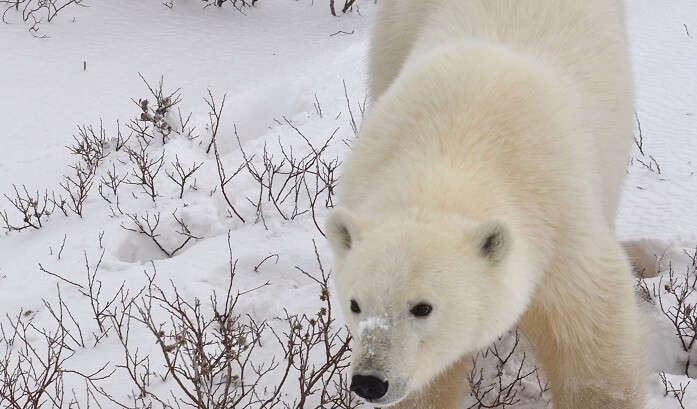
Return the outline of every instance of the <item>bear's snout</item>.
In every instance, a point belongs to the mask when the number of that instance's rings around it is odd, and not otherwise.
[[[388,382],[372,376],[353,375],[350,390],[354,392],[359,396],[369,401],[373,401],[382,398],[387,393],[388,387]]]

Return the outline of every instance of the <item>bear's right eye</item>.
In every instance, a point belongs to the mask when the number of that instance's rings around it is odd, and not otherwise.
[[[432,312],[433,308],[430,304],[424,303],[420,303],[413,307],[410,311],[411,314],[417,317],[424,318],[422,317],[427,317]]]
[[[361,312],[361,310],[358,304],[355,300],[352,299],[350,304],[350,308],[352,312],[357,314]]]

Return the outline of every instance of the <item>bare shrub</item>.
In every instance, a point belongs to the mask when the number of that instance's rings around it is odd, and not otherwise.
[[[85,402],[84,398],[79,400],[73,392],[73,397],[69,396],[65,386],[65,376],[70,375],[82,378],[86,386],[86,394],[96,400],[94,387],[95,382],[109,378],[113,372],[109,372],[106,364],[90,374],[67,367],[77,350],[85,345],[79,325],[61,297],[59,292],[58,306],[53,306],[44,300],[44,304],[50,312],[54,324],[54,328],[43,328],[34,323],[35,312],[22,310],[14,317],[6,316],[6,323],[0,323],[0,408],[35,409],[44,407],[63,408],[80,408]],[[65,316],[70,318],[75,328],[70,329]],[[74,331],[80,335],[74,336]]]
[[[160,251],[170,258],[174,256],[180,251],[192,240],[198,240],[202,238],[194,235],[193,235],[188,225],[184,222],[182,218],[178,217],[175,210],[171,214],[172,219],[179,228],[176,232],[181,238],[180,242],[173,248],[169,248],[163,242],[159,231],[161,216],[161,212],[156,212],[152,213],[146,212],[144,216],[135,213],[129,214],[125,214],[128,219],[132,222],[131,226],[122,224],[121,227],[126,230],[134,232],[147,237],[157,246]]]
[[[155,88],[141,75],[151,97],[131,100],[139,107],[139,115],[128,123],[129,135],[123,135],[119,120],[115,136],[109,139],[101,121],[98,127],[87,125],[79,126],[72,145],[67,149],[80,160],[71,166],[72,174],[65,175],[59,186],[63,194],[46,191],[43,196],[30,194],[25,187],[22,193],[15,186],[15,197],[5,196],[17,213],[14,217],[6,210],[0,213],[7,231],[19,231],[29,228],[38,229],[56,208],[66,216],[73,213],[83,217],[84,207],[96,177],[100,195],[108,205],[113,217],[120,217],[129,212],[123,208],[119,190],[124,184],[137,187],[155,204],[159,196],[160,173],[165,166],[166,156],[164,146],[173,135],[180,135],[190,140],[198,139],[195,128],[190,125],[191,114],[185,117],[178,109],[176,119],[172,113],[175,106],[182,101],[180,90],[165,91],[162,78]],[[283,123],[293,129],[304,145],[299,151],[279,140],[275,155],[266,146],[262,155],[247,155],[235,127],[235,135],[244,159],[232,172],[228,172],[222,160],[216,144],[226,97],[217,102],[210,89],[205,101],[209,108],[209,121],[210,140],[205,141],[206,153],[213,149],[219,180],[218,185],[211,192],[211,196],[219,188],[227,206],[229,216],[246,222],[230,191],[232,179],[244,171],[258,184],[258,196],[246,199],[254,207],[258,221],[265,223],[264,212],[268,205],[285,220],[292,220],[301,215],[310,214],[317,230],[324,235],[316,214],[321,207],[333,207],[340,163],[338,157],[328,157],[327,150],[340,128],[336,129],[318,144],[312,143],[295,124],[285,117]],[[178,198],[182,199],[186,188],[203,163],[194,163],[186,168],[177,155],[164,174],[179,187]],[[141,222],[142,230],[135,221],[132,230],[157,238],[157,234],[148,229],[147,216],[128,217]],[[114,154],[110,170],[100,171],[101,165],[110,154]],[[130,172],[117,171],[117,164],[130,163]],[[356,121],[351,110],[351,125],[357,133]],[[195,238],[187,230],[181,228],[187,239]],[[150,224],[152,228],[156,228],[157,220],[153,219]],[[163,248],[170,256],[175,249]],[[18,218],[25,222],[21,224],[11,221]],[[322,109],[317,101],[318,113]],[[134,192],[128,191],[135,198]]]
[[[78,126],[78,135],[73,135],[74,144],[67,147],[70,153],[78,157],[79,161],[69,166],[73,170],[73,175],[63,175],[63,181],[59,183],[60,188],[67,194],[66,199],[59,195],[58,199],[53,200],[54,204],[67,216],[69,211],[83,218],[83,207],[93,183],[98,168],[102,162],[109,154],[107,150],[109,145],[105,130],[100,120],[99,130],[95,130],[91,125]]]
[[[89,300],[94,320],[97,324],[99,333],[93,334],[95,341],[95,346],[108,333],[109,329],[108,325],[111,308],[117,299],[124,291],[124,284],[118,289],[110,299],[102,299],[102,282],[97,279],[98,272],[102,262],[105,251],[103,249],[96,263],[91,267],[86,251],[84,254],[84,262],[87,282],[85,286],[81,286],[80,293]]]
[[[209,88],[208,93],[208,98],[204,99],[209,108],[209,129],[211,134],[211,138],[207,146],[206,151],[207,154],[210,153],[211,149],[216,141],[218,134],[221,119],[226,99],[226,93],[221,100],[219,106],[216,102],[211,90]]]
[[[99,166],[104,158],[106,158],[109,154],[106,150],[108,146],[108,140],[105,130],[100,120],[99,129],[96,131],[92,125],[86,125],[78,126],[78,135],[73,135],[74,144],[67,147],[70,153],[79,157],[81,162],[85,164],[86,167],[95,168]]]
[[[115,152],[119,152],[126,146],[130,139],[133,135],[133,131],[126,137],[124,137],[121,131],[121,127],[119,119],[117,120],[117,133],[115,137],[111,140],[113,144]]]
[[[157,176],[161,170],[164,164],[164,151],[158,155],[153,153],[150,147],[150,142],[143,139],[138,139],[138,146],[134,148],[126,147],[126,151],[132,167],[130,176],[126,180],[127,184],[138,186],[154,202],[158,195],[155,184]]]
[[[223,299],[213,292],[206,307],[198,298],[190,301],[183,298],[174,284],[166,291],[155,284],[155,273],[148,275],[148,284],[132,298],[122,297],[112,317],[114,331],[122,344],[126,362],[119,367],[125,368],[136,389],[133,398],[135,407],[150,407],[154,402],[165,408],[193,407],[206,409],[241,408],[336,408],[355,409],[359,404],[348,392],[344,371],[348,366],[350,337],[344,328],[336,326],[327,285],[329,275],[322,266],[319,255],[315,247],[319,276],[297,269],[318,284],[323,307],[314,315],[295,315],[287,313],[277,321],[285,323],[287,330],[275,330],[265,321],[259,322],[251,316],[238,313],[236,309],[240,299],[268,284],[244,291],[234,290],[237,260],[233,259],[230,237],[228,233],[229,265],[229,283]],[[138,349],[129,342],[129,333],[133,323],[144,325],[155,340],[165,367],[165,375],[157,375],[157,369],[152,367],[152,357],[138,355]],[[257,354],[265,332],[271,330],[283,352],[283,359],[260,360]],[[162,396],[151,388],[151,376],[172,377],[176,390]],[[298,397],[291,402],[286,400],[286,391],[292,381],[297,379]],[[277,375],[273,384],[262,388],[263,382],[273,374]]]
[[[61,288],[57,285],[57,300],[53,303],[42,298],[42,303],[47,313],[42,325],[37,323],[37,312],[23,309],[14,317],[7,315],[5,321],[0,323],[0,407],[18,409],[34,409],[49,407],[57,409],[90,408],[93,404],[101,409],[104,399],[123,408],[101,384],[110,379],[115,372],[108,362],[98,363],[98,370],[87,372],[70,368],[73,358],[78,351],[89,347],[82,327],[87,324],[77,318],[63,298]],[[91,264],[85,252],[84,259],[86,283],[82,284],[50,271],[39,264],[39,269],[78,290],[89,303],[97,326],[97,333],[92,333],[94,340],[90,347],[97,346],[111,331],[111,317],[116,309],[116,299],[128,299],[129,293],[122,284],[110,299],[103,296],[101,281],[96,278],[105,252],[103,248],[96,263]],[[76,381],[85,383],[80,395],[74,388]]]
[[[662,174],[661,167],[653,155],[645,152],[643,132],[638,114],[635,111],[635,117],[637,126],[637,130],[634,136],[634,141],[638,154],[638,155],[632,157],[632,161],[636,161],[643,167],[653,173],[660,175]]]
[[[672,382],[667,379],[665,372],[660,372],[659,377],[664,387],[664,397],[670,396],[674,398],[680,406],[681,409],[688,409],[685,405],[684,399],[687,392],[687,389],[691,382],[690,380],[685,384],[681,383],[676,387]]]
[[[10,203],[23,223],[19,224],[13,223],[6,210],[0,213],[7,231],[21,231],[28,228],[40,229],[53,212],[58,209],[67,217],[71,212],[83,218],[84,206],[96,175],[97,169],[105,158],[109,155],[108,148],[108,138],[100,120],[99,130],[95,130],[91,125],[78,126],[78,134],[73,136],[74,143],[67,148],[71,154],[78,157],[78,161],[68,166],[73,172],[68,175],[63,175],[63,179],[59,184],[60,189],[65,193],[66,197],[51,191],[45,189],[42,195],[37,191],[32,195],[24,185],[21,191],[13,184],[14,196],[4,195],[5,199]]]
[[[697,346],[697,248],[693,253],[688,255],[693,263],[687,266],[685,273],[676,272],[671,262],[668,262],[667,269],[650,288],[645,278],[638,279],[638,290],[643,299],[657,306],[663,315],[670,323],[686,357],[683,364],[684,374],[690,376],[690,368],[695,364],[690,360]]]
[[[313,144],[291,121],[284,117],[285,123],[293,129],[306,144],[307,153],[297,154],[292,148],[285,145],[278,139],[279,155],[272,154],[265,144],[260,161],[245,151],[236,130],[235,134],[244,159],[244,164],[248,173],[257,184],[258,192],[254,199],[247,199],[255,207],[258,220],[263,220],[264,204],[270,204],[284,220],[292,220],[301,215],[310,213],[317,230],[324,235],[316,217],[316,207],[319,202],[326,207],[333,207],[338,174],[337,170],[341,163],[338,158],[327,158],[325,154],[337,132],[337,128],[319,145]]]
[[[670,321],[674,328],[684,351],[690,353],[697,340],[697,314],[694,301],[690,300],[690,296],[695,293],[695,283],[697,283],[697,276],[691,279],[688,275],[678,278],[670,266],[668,280],[662,288],[656,291],[656,297],[660,308],[666,318]],[[689,353],[685,366],[685,374],[688,375],[690,363]],[[666,295],[672,298],[670,303],[664,303],[664,297]],[[658,286],[664,281],[662,276]]]
[[[164,78],[161,77],[157,87],[153,88],[144,77],[143,75],[139,73],[140,77],[145,84],[154,100],[154,104],[152,104],[150,99],[145,98],[136,100],[131,99],[139,108],[141,112],[139,118],[131,120],[128,127],[139,136],[146,141],[157,136],[161,138],[163,145],[169,136],[175,129],[172,124],[173,121],[168,117],[173,107],[180,103],[182,99],[180,87],[170,92],[164,91]],[[150,130],[150,126],[154,128],[155,134]],[[181,119],[181,113],[179,115]]]
[[[130,99],[138,106],[138,114],[127,123],[126,127],[129,131],[128,136],[122,133],[121,124],[117,120],[117,129],[115,138],[108,139],[104,136],[104,132],[100,130],[101,138],[94,138],[92,128],[85,128],[90,140],[94,139],[106,141],[106,146],[113,147],[115,152],[126,152],[126,160],[119,156],[111,164],[111,168],[101,175],[98,188],[100,195],[109,205],[112,216],[117,217],[125,214],[121,206],[119,190],[123,184],[138,187],[154,204],[159,196],[158,188],[159,182],[158,176],[165,165],[165,151],[157,141],[166,144],[173,135],[180,135],[190,140],[196,139],[195,128],[190,125],[191,115],[184,117],[178,108],[174,115],[174,107],[182,101],[180,89],[165,91],[163,77],[154,88],[143,76],[139,74],[150,94],[149,98]],[[203,164],[194,163],[192,167],[185,169],[177,155],[175,161],[171,163],[173,170],[165,170],[166,176],[180,187],[179,198],[183,198],[184,191],[191,177]],[[130,172],[120,172],[115,168],[117,164],[131,163]]]
[[[643,300],[655,306],[666,320],[670,323],[683,354],[676,354],[678,362],[683,369],[683,375],[695,378],[695,364],[693,360],[697,347],[697,247],[692,252],[684,251],[691,262],[687,265],[684,273],[676,271],[672,262],[661,257],[657,258],[660,276],[656,279],[648,279],[641,277],[637,279],[637,291]],[[681,408],[686,409],[685,397],[691,382],[680,383],[676,386],[669,380],[664,372],[660,372],[658,376],[664,387],[664,396],[673,398]]]
[[[221,8],[227,5],[231,6],[240,12],[244,13],[245,8],[251,7],[255,6],[258,0],[200,0],[203,4],[203,8],[207,8],[213,6]],[[337,16],[351,12],[355,9],[355,10],[359,11],[357,0],[343,0],[343,4],[341,4],[341,0],[338,2],[335,0],[329,0],[329,5],[331,16]],[[171,10],[175,5],[177,0],[165,0],[162,4]]]
[[[23,184],[21,192],[13,183],[14,196],[10,196],[6,194],[3,195],[16,211],[22,222],[16,225],[11,219],[6,210],[0,213],[6,231],[20,231],[31,228],[39,230],[43,225],[43,222],[50,216],[55,208],[55,203],[50,196],[47,189],[41,195],[38,190],[31,194]]]
[[[101,197],[110,205],[115,205],[120,215],[124,213],[123,212],[120,207],[119,193],[118,195],[120,186],[127,180],[129,174],[119,175],[116,170],[115,164],[112,163],[112,168],[107,170],[106,175],[101,176],[98,189]],[[115,213],[112,206],[112,214],[116,214]]]
[[[319,285],[320,291],[319,299],[325,304],[315,315],[290,315],[287,311],[284,320],[287,324],[288,329],[280,334],[272,329],[285,356],[286,366],[283,379],[286,379],[290,369],[294,368],[298,374],[298,397],[289,407],[286,402],[286,407],[297,409],[307,408],[311,397],[319,401],[315,406],[309,406],[317,409],[324,408],[343,408],[350,409],[358,407],[360,402],[348,392],[345,371],[349,366],[349,357],[351,337],[346,329],[336,327],[328,286],[329,274],[324,268],[316,246],[313,242],[319,275],[315,276],[298,267],[296,269]],[[322,351],[319,363],[313,364],[313,357],[318,351]]]
[[[201,0],[204,4],[204,8],[211,6],[222,7],[227,4],[235,8],[241,12],[243,7],[251,7],[255,5],[259,0]]]
[[[263,322],[258,323],[250,316],[242,316],[233,311],[242,293],[233,291],[232,287],[235,271],[234,262],[230,274],[231,283],[223,300],[218,300],[214,292],[209,303],[214,313],[206,315],[199,300],[185,301],[173,285],[172,296],[153,284],[148,286],[141,301],[137,306],[137,319],[145,325],[155,339],[167,367],[167,373],[174,379],[179,392],[185,397],[173,399],[176,406],[180,405],[205,409],[252,408],[271,407],[267,405],[260,405],[263,401],[258,386],[261,380],[277,367],[277,362],[257,363],[252,359],[255,349],[261,345],[261,335],[267,324]],[[153,313],[154,302],[165,309],[168,315],[167,321],[158,320]],[[158,401],[165,401],[143,388],[147,395]]]
[[[83,216],[83,210],[84,204],[93,185],[93,180],[96,172],[96,168],[89,164],[78,163],[70,166],[74,172],[74,176],[63,176],[64,180],[58,184],[67,193],[67,199],[60,198],[60,203],[56,203],[63,211],[66,216],[67,214],[65,208],[66,204],[69,210],[81,217]]]
[[[336,320],[328,289],[329,272],[324,269],[316,246],[317,273],[296,269],[317,284],[321,305],[315,313],[297,313],[283,309],[283,316],[266,323],[237,311],[239,299],[254,290],[238,291],[233,284],[237,266],[230,248],[230,283],[223,298],[212,293],[208,303],[185,298],[174,283],[165,287],[157,286],[154,273],[143,288],[132,292],[124,283],[113,292],[105,290],[99,276],[104,249],[100,238],[101,253],[95,258],[84,257],[84,275],[81,280],[39,265],[40,270],[79,292],[92,319],[81,321],[72,315],[59,293],[59,303],[43,305],[56,323],[55,330],[40,329],[20,314],[6,332],[0,324],[5,343],[0,340],[0,353],[15,340],[29,339],[28,331],[39,331],[56,360],[31,363],[32,350],[7,352],[0,368],[1,391],[12,399],[10,408],[39,408],[16,399],[23,397],[48,407],[77,408],[85,404],[85,396],[124,408],[164,407],[229,408],[358,408],[359,402],[349,392],[346,374],[350,352],[348,331]],[[194,140],[194,129],[175,107],[182,100],[179,91],[163,92],[162,80],[153,88],[143,79],[151,93],[149,99],[134,100],[139,108],[138,117],[130,122],[124,135],[118,121],[115,137],[109,138],[103,126],[80,126],[69,149],[78,159],[60,185],[64,197],[47,190],[43,195],[15,187],[15,196],[4,195],[25,222],[16,224],[6,210],[2,215],[8,231],[41,228],[52,211],[84,215],[85,203],[96,179],[100,194],[124,229],[149,239],[167,258],[176,255],[198,238],[176,209],[168,215],[155,209],[165,200],[180,201],[203,163],[184,164],[177,155],[167,168],[164,145],[181,135]],[[250,201],[263,219],[263,207],[270,207],[288,221],[307,213],[321,232],[315,213],[319,208],[333,206],[339,160],[326,154],[337,129],[319,143],[312,143],[294,123],[284,117],[285,124],[300,138],[300,148],[278,141],[277,154],[265,149],[263,155],[249,155],[242,149],[243,161],[226,173],[216,143],[225,97],[218,103],[209,92],[211,140],[200,141],[201,152],[210,146],[216,161],[221,192],[228,205],[229,215],[244,220],[233,204],[232,179],[246,173],[259,184],[259,201]],[[68,362],[77,348],[90,348],[111,337],[121,345],[123,360],[117,367],[132,381],[133,393],[124,403],[101,382],[113,374],[104,367],[93,373],[82,374],[69,368]],[[144,353],[128,334],[136,326],[149,332],[159,350],[153,355]],[[178,187],[178,198],[161,198],[162,170]],[[79,397],[71,389],[73,381],[64,382],[62,374],[73,374],[86,384]],[[129,211],[125,206],[130,199],[151,203],[145,210]],[[273,347],[280,355],[270,358],[260,353],[262,339],[270,340],[265,348]],[[266,261],[279,256],[274,253],[249,270],[258,271]],[[162,394],[161,384],[172,379],[172,389]],[[52,372],[47,384],[41,384],[43,370]],[[139,190],[147,195],[139,200]]]
[[[542,381],[539,369],[530,362],[525,352],[519,349],[521,339],[518,330],[514,330],[512,337],[500,337],[499,340],[483,351],[476,354],[473,358],[473,365],[468,377],[470,385],[470,395],[472,403],[467,409],[500,408],[504,409],[521,402],[521,392],[533,390],[541,398],[549,388],[547,384]]]
[[[356,119],[352,106],[352,102],[349,96],[346,81],[342,80],[346,105],[347,110],[349,114],[349,123],[354,134],[354,137],[358,137],[359,133],[360,126]],[[362,120],[365,115],[366,106],[367,102],[367,96],[363,100],[356,103],[356,107],[361,115],[360,119]]]
[[[14,12],[27,26],[31,34],[36,37],[44,38],[49,37],[45,34],[40,34],[40,27],[43,22],[52,22],[60,12],[67,8],[75,6],[84,6],[83,0],[0,0],[0,9],[4,8],[2,15],[2,21],[8,24],[8,13]]]
[[[219,178],[219,188],[227,205],[228,215],[230,218],[234,214],[241,222],[245,223],[246,221],[237,210],[230,197],[226,189],[227,184],[237,176],[248,164],[247,160],[245,158],[245,163],[239,166],[236,171],[229,176],[227,174],[218,149],[215,139],[213,141],[214,154],[216,162],[216,167]]]
[[[170,172],[166,171],[167,177],[180,187],[179,195],[179,199],[182,199],[187,182],[194,174],[204,164],[202,163],[197,164],[195,161],[187,170],[182,164],[179,159],[178,155],[175,155],[175,162],[171,162],[172,167],[174,168],[174,172]]]
[[[354,5],[357,6],[356,0],[344,0],[344,3],[340,10],[341,13],[345,13],[349,12],[353,9]],[[330,11],[333,16],[337,16],[337,7],[336,0],[330,0],[329,4],[330,8]]]

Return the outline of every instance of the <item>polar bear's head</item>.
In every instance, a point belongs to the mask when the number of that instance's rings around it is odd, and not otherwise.
[[[348,327],[354,338],[352,365],[352,390],[375,405],[391,405],[420,389],[459,358],[484,346],[513,326],[526,306],[533,286],[531,277],[521,270],[512,254],[516,245],[506,223],[494,221],[475,223],[458,216],[447,216],[437,220],[409,221],[398,218],[372,223],[363,220],[344,209],[335,209],[330,215],[327,226],[327,236],[335,256],[335,282]]]

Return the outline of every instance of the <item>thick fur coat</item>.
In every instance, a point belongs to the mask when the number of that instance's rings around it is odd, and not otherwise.
[[[532,344],[551,385],[556,409],[643,409],[641,343],[630,264],[612,229],[632,135],[632,91],[622,2],[613,0],[423,0],[381,0],[370,52],[370,87],[372,106],[344,167],[339,206],[328,218],[328,237],[335,254],[337,290],[355,341],[353,359],[354,389],[380,407],[456,409],[463,399],[467,356],[518,324]]]

